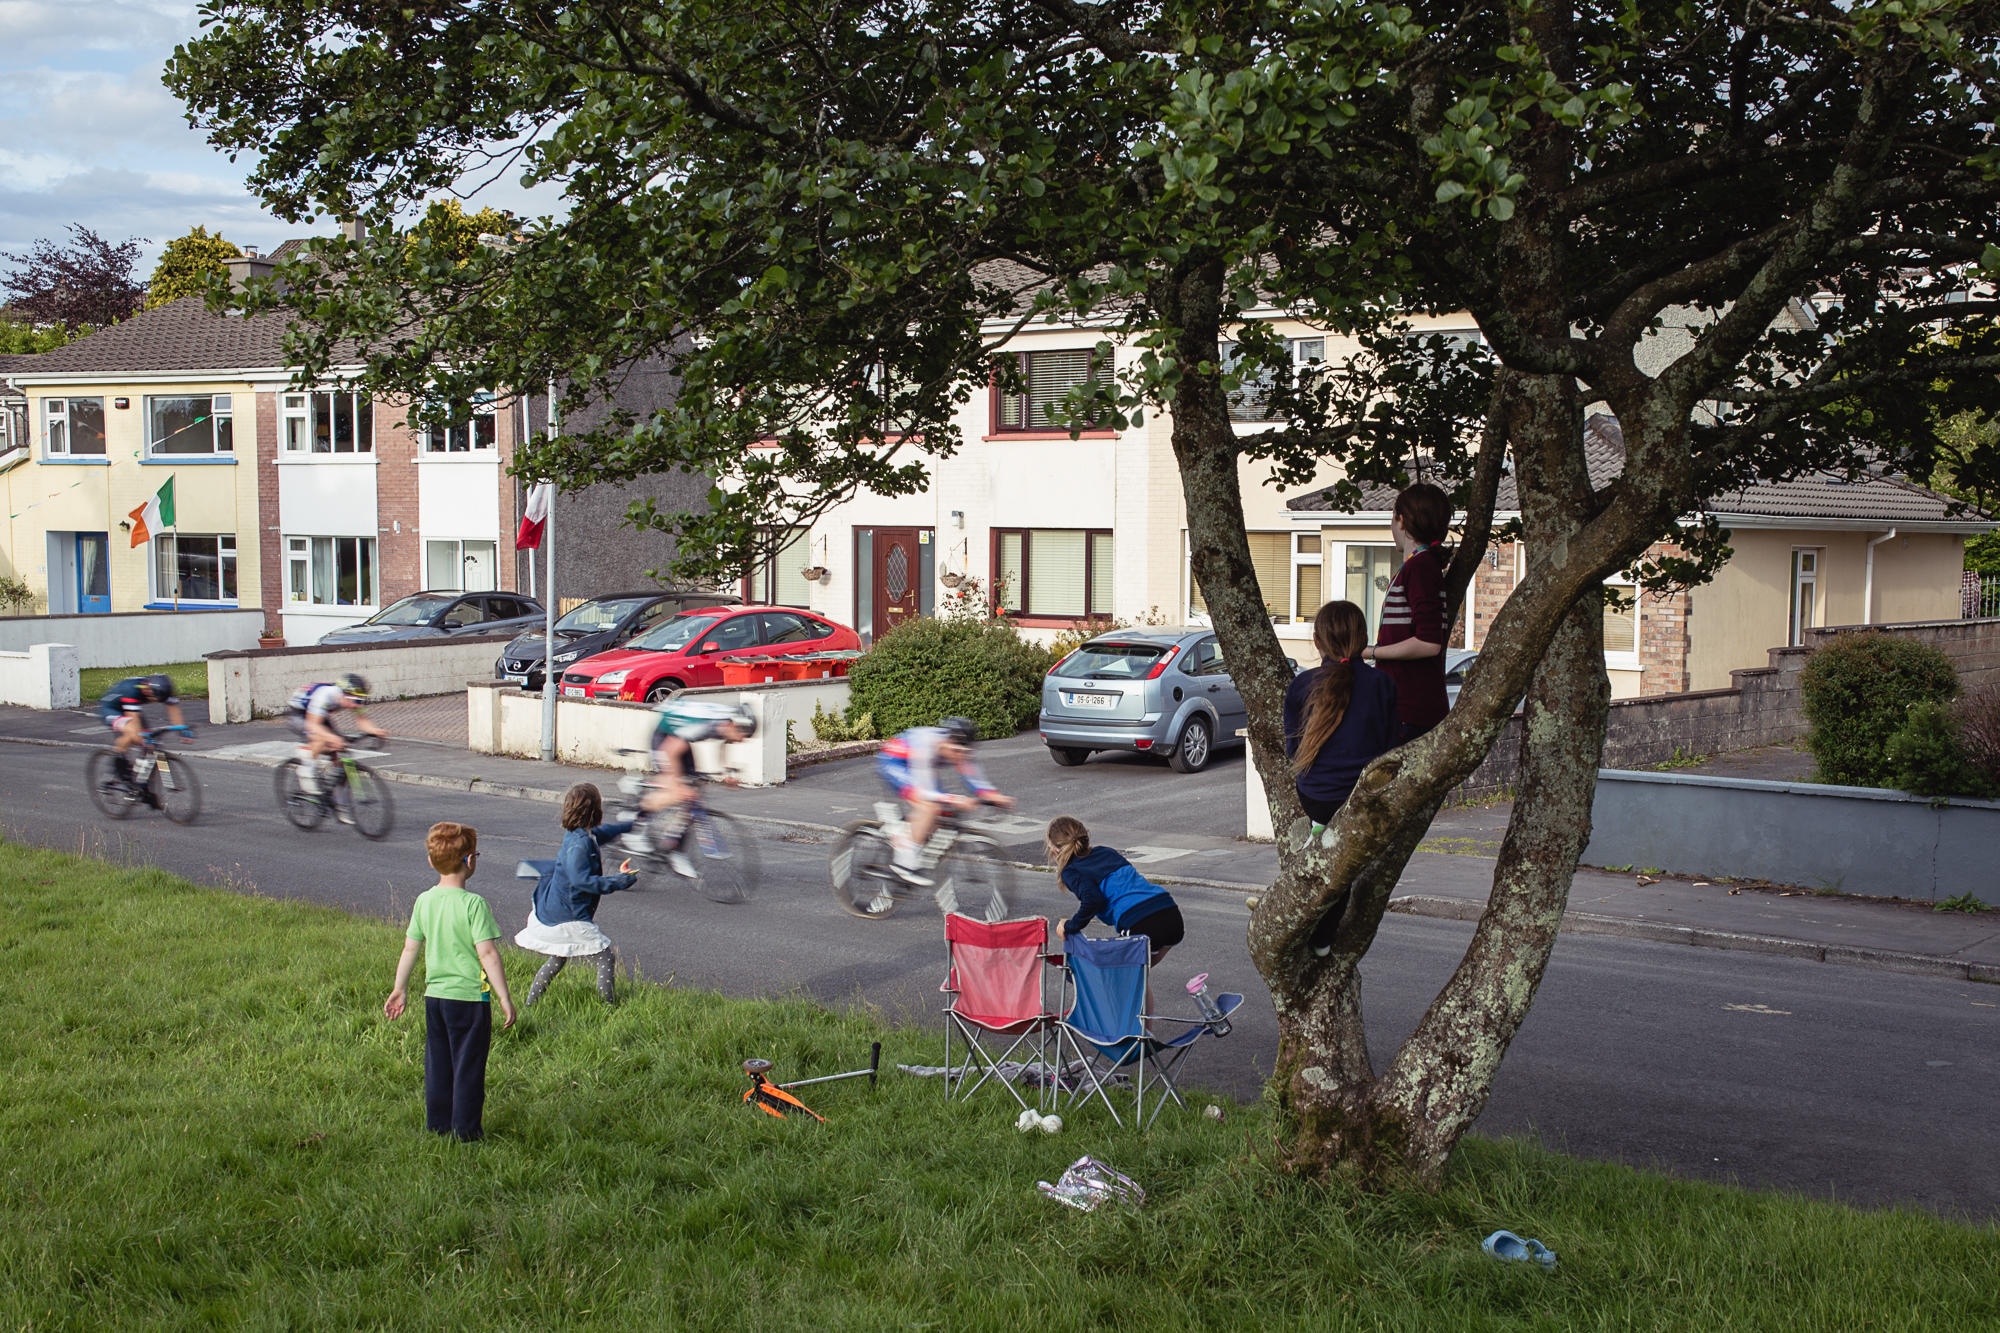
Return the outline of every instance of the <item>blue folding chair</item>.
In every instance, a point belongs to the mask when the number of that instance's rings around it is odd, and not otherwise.
[[[1066,1000],[1057,1030],[1059,1068],[1073,1067],[1064,1049],[1073,1054],[1087,1082],[1072,1091],[1070,1106],[1097,1096],[1122,1128],[1123,1122],[1104,1085],[1109,1075],[1129,1067],[1134,1089],[1134,1122],[1147,1129],[1167,1103],[1158,1095],[1151,1117],[1143,1112],[1149,1070],[1154,1083],[1164,1085],[1166,1097],[1186,1109],[1174,1081],[1194,1042],[1243,1003],[1242,995],[1226,994],[1217,997],[1218,1019],[1143,1014],[1150,969],[1150,941],[1144,937],[1093,939],[1077,935],[1065,938],[1065,975]],[[1148,1021],[1184,1024],[1188,1029],[1169,1039],[1148,1034]]]

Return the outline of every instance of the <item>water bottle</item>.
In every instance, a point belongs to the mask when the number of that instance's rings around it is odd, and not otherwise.
[[[1194,999],[1207,1022],[1211,1033],[1218,1037],[1228,1036],[1232,1028],[1229,1021],[1209,998],[1207,992],[1208,974],[1204,973],[1193,978],[1187,983],[1186,990]]]

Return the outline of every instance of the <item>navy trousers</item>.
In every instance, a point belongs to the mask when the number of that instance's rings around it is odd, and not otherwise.
[[[427,1128],[434,1133],[453,1134],[465,1141],[481,1139],[486,1067],[492,1033],[491,1004],[426,997],[425,1092]]]

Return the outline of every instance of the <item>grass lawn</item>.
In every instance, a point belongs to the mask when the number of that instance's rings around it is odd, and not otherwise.
[[[166,674],[174,681],[176,694],[182,699],[204,699],[208,697],[207,665],[205,661],[188,662],[117,668],[90,668],[80,670],[80,689],[83,701],[87,704],[92,703],[119,681],[128,677]]]
[[[1151,1136],[1113,1130],[1101,1112],[1077,1112],[1060,1136],[1019,1136],[1004,1095],[946,1108],[936,1083],[889,1074],[873,1096],[859,1083],[808,1090],[828,1125],[773,1120],[742,1105],[741,1059],[765,1054],[789,1077],[855,1067],[881,1036],[885,1062],[937,1063],[939,1042],[795,1001],[750,1002],[648,985],[608,1012],[577,968],[493,1047],[485,1143],[458,1146],[421,1130],[422,1008],[392,1024],[380,1012],[400,944],[398,925],[196,887],[170,876],[0,842],[0,1327],[39,1330],[101,1328],[829,1330],[1825,1329],[1993,1328],[2000,1319],[2000,1234],[1915,1213],[1866,1213],[1576,1161],[1519,1143],[1470,1142],[1441,1195],[1369,1197],[1274,1176],[1259,1157],[1269,1124],[1258,1108],[1233,1109],[1226,1124],[1169,1114]],[[1033,1190],[1086,1150],[1132,1174],[1150,1193],[1145,1209],[1074,1214]],[[1561,1255],[1555,1274],[1495,1264],[1476,1245],[1498,1226],[1543,1239]],[[508,947],[511,985],[524,993],[535,960]]]

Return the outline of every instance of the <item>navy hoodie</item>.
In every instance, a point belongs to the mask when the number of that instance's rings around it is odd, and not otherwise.
[[[1386,674],[1367,663],[1353,663],[1354,677],[1351,701],[1340,723],[1322,746],[1308,770],[1296,777],[1297,790],[1302,797],[1339,804],[1349,796],[1364,766],[1396,744],[1400,731],[1397,684]],[[1311,692],[1326,668],[1324,664],[1296,676],[1287,691],[1282,714],[1287,758],[1294,757],[1304,730]]]
[[[1097,847],[1069,862],[1060,873],[1063,886],[1080,899],[1079,911],[1065,925],[1066,932],[1079,933],[1095,918],[1101,918],[1122,931],[1153,913],[1175,905],[1170,895],[1141,876],[1118,851],[1105,847]]]

